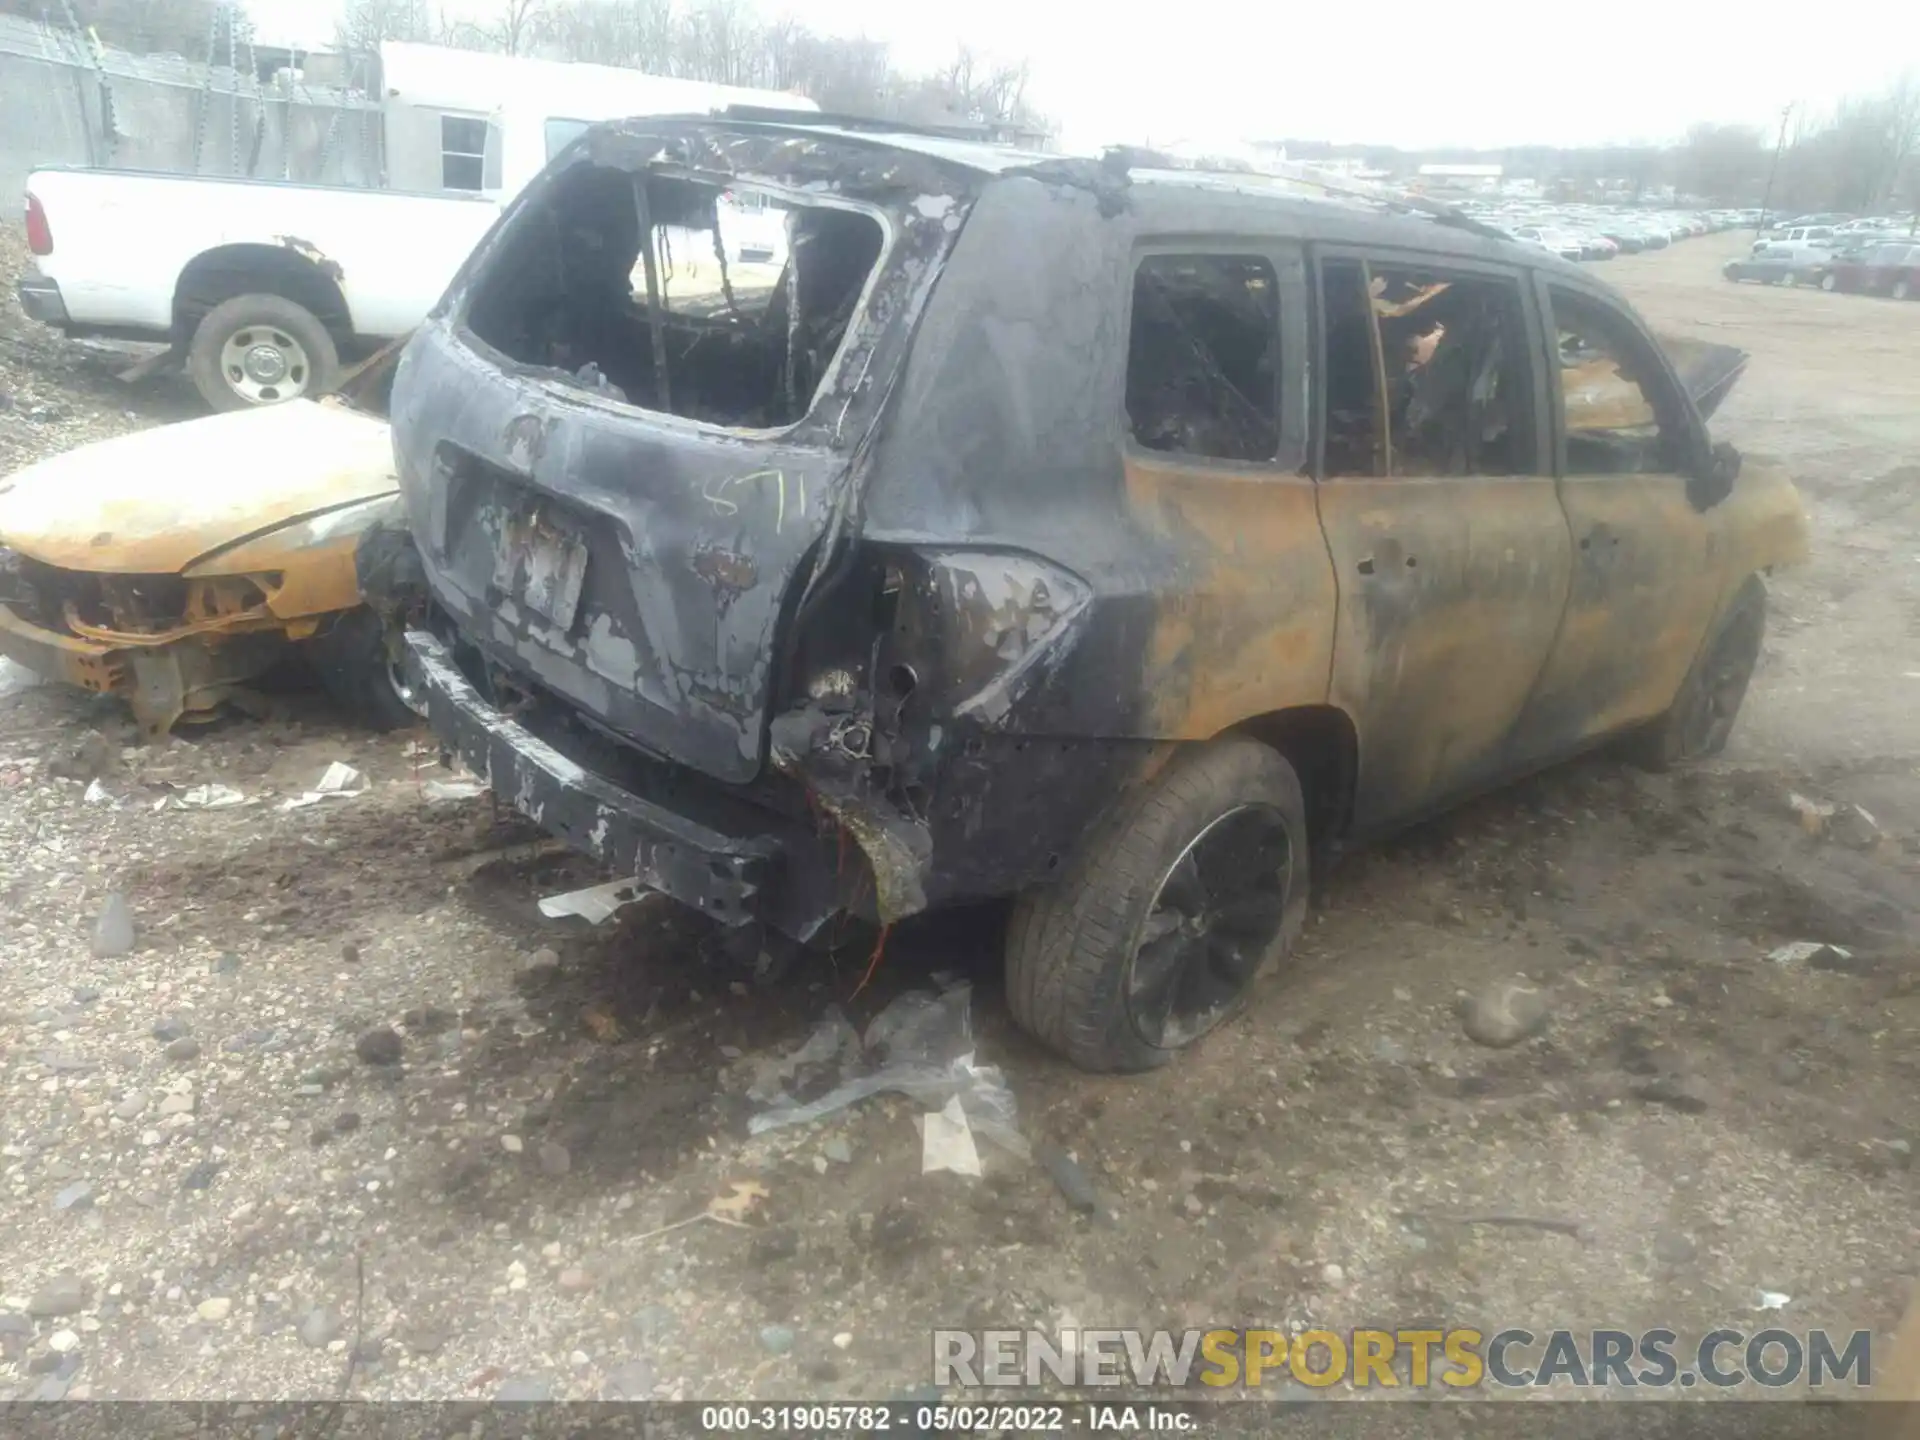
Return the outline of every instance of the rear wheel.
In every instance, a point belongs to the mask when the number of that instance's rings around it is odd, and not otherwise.
[[[1741,588],[1698,657],[1668,712],[1635,738],[1634,758],[1649,768],[1661,771],[1681,762],[1718,755],[1727,744],[1759,658],[1765,629],[1766,593],[1758,577],[1752,577]]]
[[[1288,954],[1304,922],[1309,885],[1309,838],[1300,783],[1290,763],[1276,751],[1249,739],[1214,741],[1177,757],[1157,779],[1134,792],[1083,843],[1058,883],[1033,888],[1017,902],[1009,928],[1006,959],[1009,1006],[1021,1026],[1086,1070],[1132,1072],[1163,1065],[1240,1008],[1256,975]]]
[[[426,718],[425,701],[408,679],[397,633],[389,629],[371,609],[362,607],[339,616],[330,629],[307,644],[308,654],[325,689],[335,702],[355,720],[378,732],[412,727]]]
[[[1831,273],[1827,273],[1821,278],[1820,287],[1823,291],[1832,292],[1838,289],[1837,276]]]
[[[324,324],[306,308],[280,295],[260,293],[236,296],[210,309],[196,327],[187,354],[187,372],[204,399],[216,411],[234,411],[301,398],[318,398],[330,391],[340,370],[336,346]]]
[[[1891,291],[1891,297],[1896,300],[1905,301],[1912,297],[1912,289],[1910,283],[1907,279],[1903,278],[1895,281]]]

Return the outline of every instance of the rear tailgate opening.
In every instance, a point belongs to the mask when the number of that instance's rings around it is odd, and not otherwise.
[[[789,624],[804,597],[841,575],[855,540],[871,435],[902,368],[920,315],[982,182],[969,167],[858,134],[716,119],[637,120],[589,129],[511,208],[408,348],[395,398],[394,433],[403,493],[433,602],[471,647],[460,653],[576,714],[587,727],[642,754],[738,787],[764,778],[770,716],[790,703]]]
[[[616,401],[730,428],[782,429],[802,419],[829,378],[886,245],[887,233],[876,213],[844,203],[800,202],[755,187],[587,162],[560,174],[532,213],[521,217],[472,297],[467,319],[472,334],[513,362],[549,372]]]

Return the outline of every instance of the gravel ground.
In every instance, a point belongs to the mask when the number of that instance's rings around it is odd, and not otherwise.
[[[0,699],[0,1123],[0,1395],[136,1398],[502,1397],[886,1398],[925,1381],[932,1327],[1396,1323],[1757,1329],[1760,1290],[1786,1293],[1785,1325],[1886,1326],[1900,1312],[1914,1267],[1915,904],[1920,898],[1920,573],[1920,369],[1910,306],[1720,282],[1731,235],[1615,262],[1608,272],[1656,322],[1746,346],[1756,359],[1716,430],[1794,467],[1818,526],[1813,564],[1779,584],[1764,667],[1730,756],[1680,776],[1650,777],[1598,758],[1557,770],[1357,856],[1335,874],[1296,961],[1237,1022],[1172,1070],[1130,1081],[1078,1075],[1026,1043],[1004,1017],[991,914],[907,926],[863,993],[864,946],[760,985],[663,901],[633,907],[608,926],[542,919],[534,901],[597,878],[482,798],[435,800],[421,742],[357,734],[301,694],[272,720],[223,722],[144,749],[117,707],[46,686]],[[754,1082],[837,1002],[858,1022],[940,971],[969,980],[982,1057],[1004,1068],[1026,1126],[1072,1151],[1103,1198],[1104,1218],[1076,1214],[1041,1170],[984,1147],[985,1175],[922,1174],[915,1104],[879,1097],[816,1125],[748,1135]],[[0,318],[0,467],[192,409],[174,380],[121,387],[105,352],[63,343],[7,310]],[[1460,1022],[1460,1000],[1520,977],[1542,994],[1545,1024],[1508,1049],[1475,1044]],[[1869,806],[1878,827],[1807,832],[1788,794]],[[286,811],[334,760],[365,774],[365,793]],[[206,782],[239,789],[244,806],[196,811],[178,799]],[[1572,1223],[1578,1233],[1457,1223],[1487,1212]],[[1786,965],[1764,957],[1796,939],[1851,947]]]

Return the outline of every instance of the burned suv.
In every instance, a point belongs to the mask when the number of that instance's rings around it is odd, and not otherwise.
[[[432,613],[408,638],[434,728],[503,798],[604,863],[715,918],[805,941],[839,913],[878,923],[954,902],[1016,896],[1007,939],[1008,997],[1019,1022],[1084,1067],[1130,1070],[1155,1065],[1220,1021],[1299,933],[1312,875],[1340,845],[1624,733],[1662,763],[1723,745],[1761,645],[1765,572],[1804,543],[1793,488],[1710,441],[1704,422],[1745,358],[1720,346],[1661,346],[1612,292],[1568,264],[1455,217],[1322,194],[1296,182],[1047,157],[812,117],[734,113],[594,127],[503,215],[404,354],[392,410],[402,488]]]

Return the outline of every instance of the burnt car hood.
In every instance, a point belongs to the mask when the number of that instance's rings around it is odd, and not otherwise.
[[[335,404],[302,400],[172,424],[87,445],[36,463],[0,481],[0,546],[62,569],[102,573],[171,574],[186,570],[202,557],[298,521],[398,493],[389,429],[386,421]]]
[[[1680,381],[1703,418],[1710,417],[1731,391],[1744,371],[1750,356],[1736,347],[1665,334],[1657,336]]]

